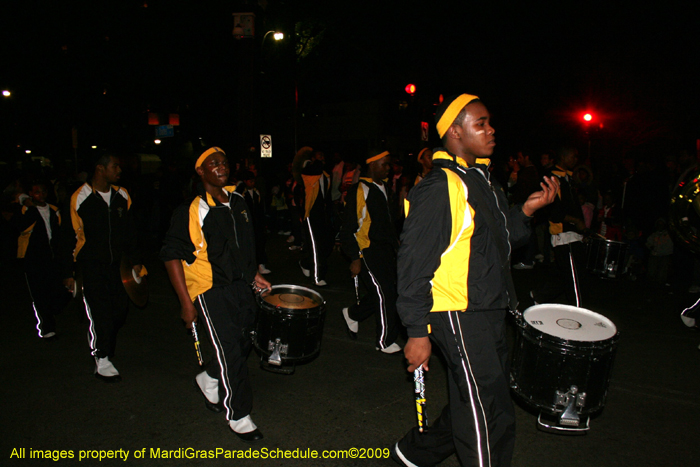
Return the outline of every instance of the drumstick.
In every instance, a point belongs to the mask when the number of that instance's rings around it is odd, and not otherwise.
[[[200,343],[197,330],[196,324],[193,320],[192,325],[192,334],[194,339],[194,343],[198,360],[199,365],[203,367],[203,361],[200,349]]]
[[[424,371],[421,364],[414,372],[414,387],[418,424],[419,430],[422,434],[428,426],[427,415],[425,409],[426,404],[425,393]]]
[[[354,281],[356,296],[356,302],[358,306],[360,304],[359,293],[359,286],[358,275],[354,276]]]

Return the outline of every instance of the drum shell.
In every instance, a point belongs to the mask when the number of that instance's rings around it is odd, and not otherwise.
[[[282,364],[299,364],[308,362],[317,356],[320,351],[320,347],[325,319],[325,302],[321,296],[313,290],[298,286],[280,285],[272,287],[271,294],[288,291],[301,294],[318,299],[317,305],[309,308],[299,309],[272,305],[259,297],[258,302],[261,310],[258,316],[254,341],[254,346],[265,357],[269,357],[272,352],[269,348],[269,343],[280,339],[280,344],[286,346],[286,354],[281,356]]]
[[[592,273],[608,278],[618,278],[623,274],[626,262],[627,250],[627,243],[600,238],[591,237],[587,243],[587,254],[586,268]]]
[[[511,387],[527,404],[543,411],[554,414],[561,413],[564,408],[555,404],[557,392],[566,393],[573,386],[578,387],[578,393],[586,393],[585,406],[576,409],[580,415],[591,415],[600,411],[604,406],[613,365],[619,333],[604,341],[585,342],[562,339],[539,331],[523,320],[518,327],[511,370]]]

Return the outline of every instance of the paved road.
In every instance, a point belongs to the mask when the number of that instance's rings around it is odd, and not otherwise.
[[[132,309],[120,336],[115,363],[124,377],[122,382],[111,386],[95,379],[86,341],[87,323],[79,302],[72,303],[58,319],[59,337],[51,342],[36,338],[25,283],[10,264],[0,268],[3,291],[2,326],[5,331],[2,367],[0,465],[39,465],[39,460],[9,458],[15,449],[24,448],[26,458],[35,450],[71,451],[76,458],[59,461],[61,465],[215,466],[219,465],[390,466],[394,462],[383,459],[204,459],[152,458],[152,450],[170,450],[176,456],[180,449],[237,451],[251,448],[229,433],[224,417],[207,411],[191,382],[198,369],[191,339],[181,325],[177,303],[162,266],[153,255],[145,261],[151,276],[151,301],[144,310]],[[557,436],[536,430],[535,415],[517,407],[517,439],[513,466],[700,466],[700,445],[696,442],[699,417],[700,335],[681,326],[678,311],[696,299],[684,290],[650,285],[640,281],[597,281],[588,307],[612,319],[621,335],[606,406],[585,436]],[[321,353],[315,361],[297,368],[295,374],[288,377],[260,370],[256,354],[250,356],[249,365],[255,396],[253,417],[265,435],[265,441],[253,447],[259,450],[335,450],[388,448],[415,423],[412,386],[401,357],[384,355],[373,348],[373,322],[362,323],[357,342],[346,338],[340,310],[354,300],[354,290],[344,261],[336,251],[332,256],[328,287],[318,289],[327,301],[327,315]],[[280,236],[269,240],[271,279],[276,284],[312,285],[296,266],[300,253],[288,251]],[[436,357],[427,378],[428,415],[436,415],[446,400],[445,371]],[[79,451],[121,450],[129,451],[128,460],[78,460]],[[547,272],[540,267],[530,271],[514,271],[520,297]],[[442,464],[448,466],[459,465],[454,456]],[[146,458],[134,458],[143,451]]]

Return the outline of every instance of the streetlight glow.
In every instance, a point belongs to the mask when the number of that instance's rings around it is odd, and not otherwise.
[[[30,150],[25,150],[26,155],[27,154],[31,154],[32,151]]]
[[[8,90],[4,90],[3,89],[2,94],[5,97],[9,97],[11,96],[11,92]]]
[[[583,119],[587,122],[593,121],[592,120],[593,116],[589,113],[587,113],[583,115]]]
[[[273,35],[274,40],[278,41],[284,39],[284,34],[281,32],[275,32]]]
[[[156,139],[155,141],[154,139],[154,143],[157,145],[161,144],[161,140],[160,139]]]

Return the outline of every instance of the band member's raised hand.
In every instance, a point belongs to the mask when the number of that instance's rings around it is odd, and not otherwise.
[[[417,368],[422,365],[425,371],[429,370],[428,364],[430,359],[432,346],[429,337],[426,336],[417,338],[409,337],[407,343],[404,348],[404,355],[409,364],[408,369],[409,372],[413,372]]]
[[[553,202],[559,190],[559,180],[553,176],[551,177],[543,176],[544,182],[540,184],[543,189],[542,190],[531,194],[523,205],[522,212],[528,216],[532,216],[536,211]]]

